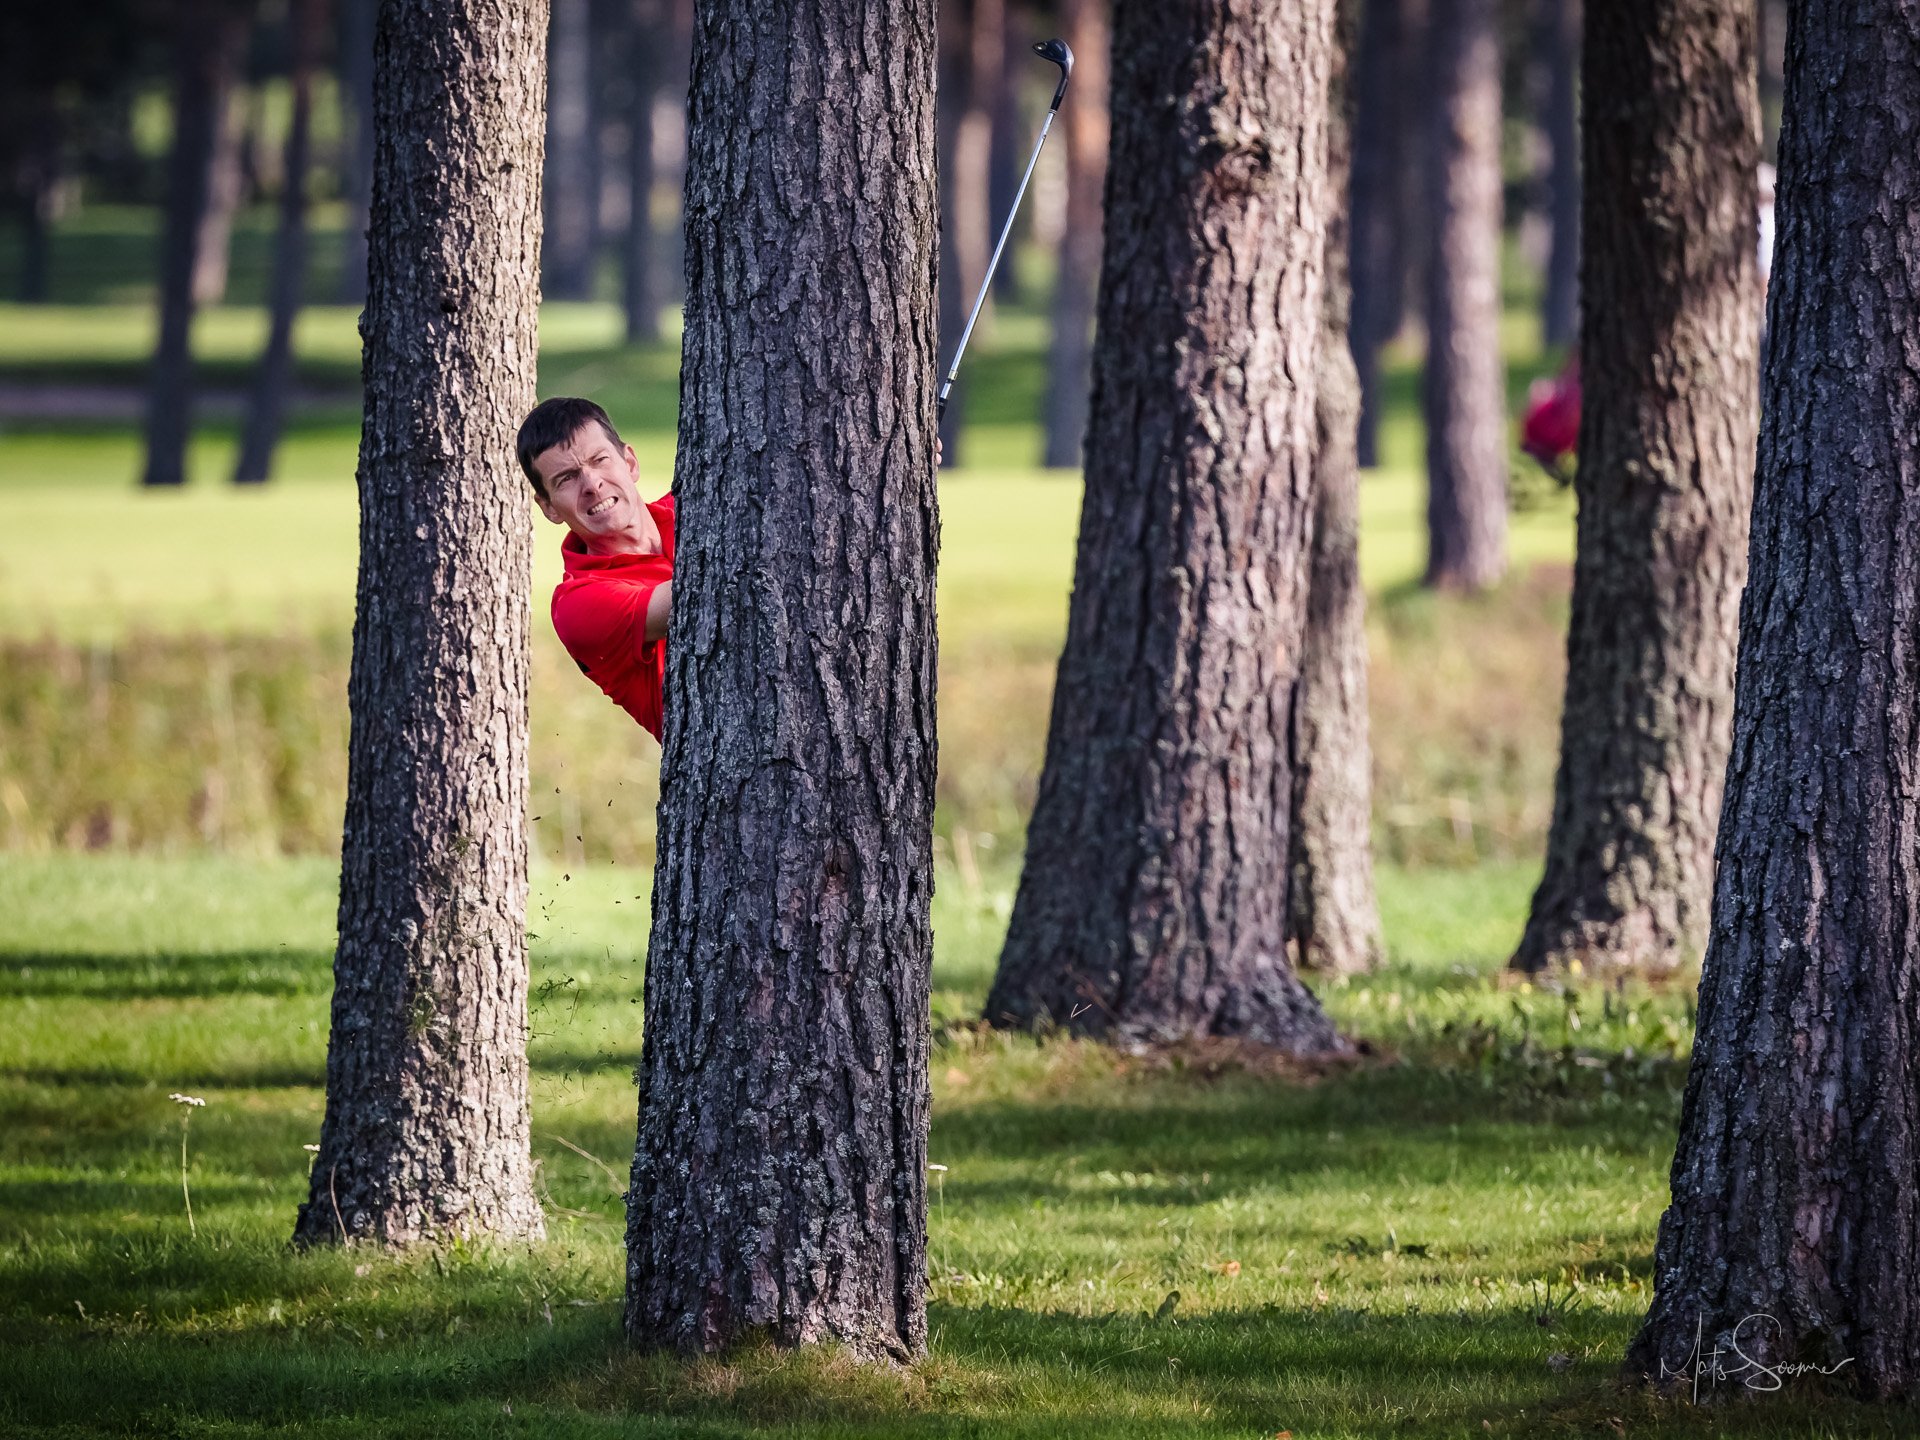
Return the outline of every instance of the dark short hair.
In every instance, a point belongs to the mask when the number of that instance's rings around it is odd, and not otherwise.
[[[593,401],[578,397],[552,397],[540,403],[525,419],[519,429],[516,441],[518,461],[537,495],[545,496],[544,484],[534,464],[538,456],[570,439],[579,430],[590,423],[597,422],[615,446],[624,444],[605,410]]]

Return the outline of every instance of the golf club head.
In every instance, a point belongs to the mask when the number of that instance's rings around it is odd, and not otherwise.
[[[1057,37],[1033,45],[1034,52],[1060,68],[1061,76],[1049,109],[1057,110],[1064,97],[1074,61],[1072,50],[1064,40]]]

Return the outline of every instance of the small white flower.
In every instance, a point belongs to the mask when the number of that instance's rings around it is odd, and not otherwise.
[[[172,1101],[184,1105],[196,1107],[205,1107],[206,1101],[202,1098],[196,1097],[173,1091],[168,1098]]]

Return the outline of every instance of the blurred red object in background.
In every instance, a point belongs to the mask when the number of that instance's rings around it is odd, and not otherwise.
[[[1581,389],[1577,357],[1558,378],[1538,379],[1529,387],[1527,407],[1521,425],[1520,448],[1557,478],[1566,479],[1577,452],[1581,405]]]

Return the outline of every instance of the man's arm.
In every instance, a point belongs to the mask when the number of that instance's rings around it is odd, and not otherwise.
[[[645,617],[644,638],[648,643],[664,639],[667,633],[671,604],[671,580],[660,584],[653,589],[648,600]]]

